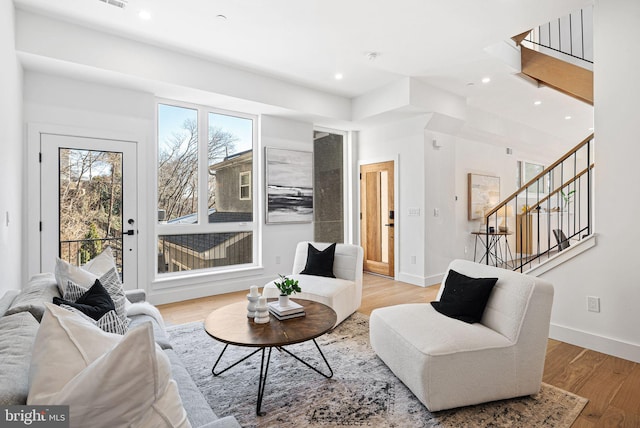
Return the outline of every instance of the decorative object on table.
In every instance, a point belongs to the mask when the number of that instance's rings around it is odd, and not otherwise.
[[[309,152],[270,148],[266,148],[266,184],[267,190],[266,223],[309,223],[313,221],[313,153]]]
[[[249,302],[247,306],[247,317],[254,318],[256,313],[256,307],[260,294],[258,291],[258,287],[253,284],[250,288],[250,293],[246,296]]]
[[[275,286],[277,287],[280,292],[279,299],[279,303],[281,307],[287,307],[289,304],[289,296],[293,293],[302,292],[301,288],[299,286],[299,281],[295,279],[289,278],[283,275],[279,274],[280,281],[274,281]]]
[[[486,209],[494,207],[500,200],[500,177],[491,176],[469,173],[468,176],[468,220],[478,220],[483,217]]]
[[[266,297],[261,296],[258,298],[258,302],[256,306],[256,310],[255,315],[254,322],[258,324],[264,324],[270,322],[268,307],[267,309],[267,304]]]
[[[497,217],[502,219],[501,223],[499,224],[498,229],[501,232],[505,232],[505,233],[509,231],[508,226],[508,218],[512,218],[514,214],[512,206],[508,205],[504,205],[499,208],[496,212]]]
[[[282,306],[279,301],[269,302],[268,305],[268,309],[271,314],[279,320],[282,320],[300,317],[305,315],[304,307],[296,302],[290,300],[287,306]]]

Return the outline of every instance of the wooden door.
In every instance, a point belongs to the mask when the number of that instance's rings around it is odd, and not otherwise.
[[[391,277],[394,277],[394,161],[364,165],[360,167],[361,222],[361,245],[364,250],[364,271],[375,273]]]

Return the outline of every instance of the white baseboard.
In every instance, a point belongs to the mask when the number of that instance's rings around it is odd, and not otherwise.
[[[551,323],[549,337],[553,339],[596,351],[635,362],[640,364],[640,345],[626,342],[563,326]]]
[[[400,272],[397,278],[395,278],[396,280],[407,283],[423,287],[425,287],[425,279],[426,278],[415,275]]]
[[[398,276],[397,280],[411,284],[423,287],[427,287],[433,285],[440,284],[445,274],[431,275],[433,276],[423,277],[419,276],[400,272]]]
[[[258,276],[239,278],[233,280],[213,281],[204,282],[199,284],[186,285],[170,288],[158,288],[147,291],[147,300],[154,305],[158,305],[194,299],[244,290],[248,292],[250,285],[257,285],[260,289],[267,283],[274,279],[274,275],[262,275]]]
[[[533,276],[540,276],[546,272],[549,271],[567,261],[596,246],[597,241],[596,240],[597,234],[594,233],[582,240],[574,244],[547,260],[527,271],[526,273]]]

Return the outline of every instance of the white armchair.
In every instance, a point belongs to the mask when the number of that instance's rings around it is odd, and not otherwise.
[[[381,359],[430,411],[435,411],[509,398],[535,394],[541,387],[553,296],[553,287],[547,282],[538,278],[494,267],[456,259],[448,268],[470,277],[499,278],[491,293],[480,323],[469,324],[446,316],[436,311],[429,303],[397,305],[373,310],[370,319],[370,336],[372,348]],[[445,285],[444,279],[437,299],[439,300]]]
[[[333,272],[336,278],[332,278],[302,274],[299,273],[306,267],[308,244],[310,243],[319,250],[323,250],[331,244],[304,241],[297,244],[293,265],[292,274],[287,276],[298,280],[302,291],[292,296],[294,298],[306,299],[322,303],[332,308],[337,314],[336,326],[360,307],[362,298],[363,258],[363,250],[359,245],[337,244],[335,250]],[[270,298],[279,296],[279,292],[273,281],[264,286],[263,295]]]

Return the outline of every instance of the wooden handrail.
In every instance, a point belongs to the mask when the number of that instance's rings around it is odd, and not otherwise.
[[[522,214],[527,214],[538,207],[548,200],[553,196],[562,191],[566,187],[576,181],[589,170],[593,169],[596,163],[591,163],[590,168],[586,168],[564,183],[554,191],[549,193],[549,194],[533,205],[527,208]]]
[[[556,167],[566,160],[590,141],[594,138],[594,133],[592,133],[564,155],[524,185],[506,198],[487,213],[485,214],[485,218],[487,219],[501,208],[506,205],[524,191],[528,187],[532,185],[537,181]],[[564,185],[554,191],[556,193],[565,186]],[[591,164],[590,170],[594,164]]]
[[[531,29],[524,32],[510,38],[516,43],[516,46],[519,46],[526,37],[531,33],[532,29]]]

